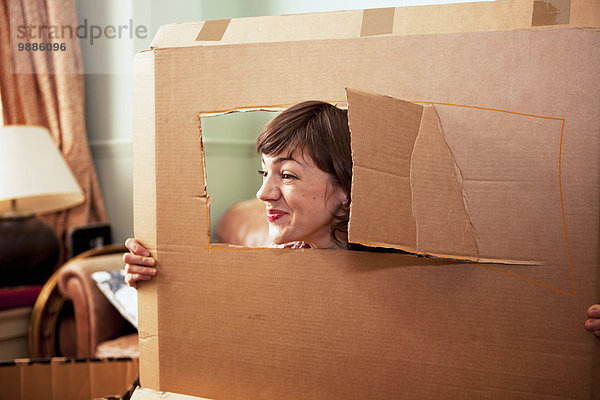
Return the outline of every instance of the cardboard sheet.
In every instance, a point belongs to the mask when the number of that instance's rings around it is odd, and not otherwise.
[[[152,49],[136,56],[136,93],[134,106],[135,236],[154,253],[160,272],[152,282],[140,285],[141,385],[152,389],[208,398],[597,398],[599,394],[596,382],[600,369],[600,341],[582,327],[587,307],[600,299],[599,263],[600,167],[600,87],[599,8],[584,1],[571,0],[569,24],[525,29],[531,26],[533,1],[395,9],[393,34],[360,37],[363,12],[231,20],[220,42],[196,42],[202,23],[167,27],[159,32]],[[398,199],[398,213],[385,209],[389,217],[364,222],[363,227],[385,244],[402,235],[414,238],[415,252],[457,255],[472,252],[471,234],[463,219],[465,211],[471,222],[479,261],[504,260],[505,264],[426,258],[412,255],[330,250],[241,249],[209,244],[207,213],[210,193],[206,192],[198,123],[199,114],[282,107],[312,98],[344,104],[346,87],[373,94],[389,95],[415,104],[384,102],[380,117],[399,125],[363,138],[364,152],[363,171],[390,172],[378,186],[359,172],[355,180],[352,224],[357,228],[356,213]],[[431,196],[431,180],[446,176],[438,198]],[[394,140],[400,132],[413,142],[412,150]],[[423,25],[406,26],[414,12],[422,16]],[[396,223],[393,233],[379,227],[389,219]],[[356,191],[359,185],[370,185],[370,197]],[[431,225],[445,217],[443,231]],[[362,120],[351,122],[354,135]],[[407,181],[420,184],[407,191]],[[420,227],[429,232],[416,238]],[[456,200],[460,191],[464,208]]]
[[[110,396],[120,396],[126,392],[134,382],[138,374],[138,359],[70,359],[59,357],[45,360],[16,359],[13,363],[4,362],[0,367],[0,398],[15,400],[74,400],[89,399]]]
[[[363,245],[396,248],[415,253],[475,261],[530,265],[569,265],[569,248],[565,223],[560,219],[563,206],[561,195],[560,169],[556,168],[562,156],[561,144],[564,119],[518,114],[497,110],[479,110],[468,107],[437,105],[443,109],[444,121],[440,120],[434,105],[419,106],[390,97],[348,90],[350,128],[352,133],[353,181],[349,241]],[[448,146],[442,124],[448,127],[454,149]],[[555,243],[554,252],[546,249],[549,242]],[[459,155],[462,164],[457,164],[453,152]],[[471,126],[465,126],[464,120],[473,121]],[[536,130],[544,133],[532,135]]]

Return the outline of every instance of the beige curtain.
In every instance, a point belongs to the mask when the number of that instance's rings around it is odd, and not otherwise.
[[[74,33],[77,25],[77,19],[73,0],[0,0],[0,92],[5,125],[16,124],[41,125],[48,127],[56,143],[77,179],[86,197],[85,203],[70,210],[45,216],[46,220],[53,226],[63,245],[61,260],[64,260],[65,236],[69,228],[90,222],[106,221],[107,217],[103,200],[88,144],[85,126],[84,90],[82,61],[78,38],[63,30],[64,35],[57,39],[48,37],[48,30],[40,37],[35,27],[49,26],[64,27],[71,26]],[[52,51],[19,51],[19,44],[34,43],[64,43],[64,50]],[[24,29],[19,27],[34,26],[33,34],[23,35]]]

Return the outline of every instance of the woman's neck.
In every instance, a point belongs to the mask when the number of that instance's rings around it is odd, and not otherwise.
[[[347,239],[347,235],[342,235],[336,232],[336,236],[337,240],[334,240],[333,235],[329,234],[313,240],[304,240],[311,248],[324,249],[347,249],[348,242]]]

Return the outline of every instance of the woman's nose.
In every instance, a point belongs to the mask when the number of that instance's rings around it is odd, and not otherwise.
[[[280,194],[279,190],[269,177],[264,179],[262,185],[256,194],[256,197],[260,200],[265,202],[277,200],[279,198]]]

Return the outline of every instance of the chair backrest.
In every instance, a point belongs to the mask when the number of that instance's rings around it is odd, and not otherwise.
[[[263,202],[257,199],[251,199],[238,202],[231,206],[223,215],[219,221],[216,230],[216,239],[219,242],[248,247],[269,247],[272,243],[268,238],[268,225],[265,206]]]
[[[28,329],[28,342],[29,356],[33,358],[56,356],[93,356],[89,344],[83,348],[80,355],[79,343],[90,343],[90,340],[79,340],[79,332],[84,328],[79,328],[75,308],[86,310],[87,305],[91,304],[105,308],[113,313],[124,322],[118,322],[117,325],[123,324],[127,328],[127,324],[106,299],[93,302],[85,301],[76,306],[72,301],[70,295],[66,297],[59,287],[59,281],[65,281],[68,276],[73,276],[74,269],[89,269],[87,280],[90,273],[101,268],[112,269],[123,268],[122,253],[126,251],[126,247],[119,245],[109,245],[101,248],[90,250],[79,255],[68,261],[53,274],[43,287],[34,305]],[[79,285],[83,294],[83,280],[77,278],[77,285],[73,280],[73,286]],[[87,322],[89,327],[89,310],[79,323]],[[99,299],[95,295],[103,296],[95,287],[94,299]],[[86,285],[86,291],[90,292],[90,287]],[[98,327],[94,324],[95,329],[106,329]],[[104,335],[94,334],[96,338]],[[64,282],[61,286],[67,286]],[[72,343],[78,343],[74,347]],[[112,321],[116,320],[112,317]]]

